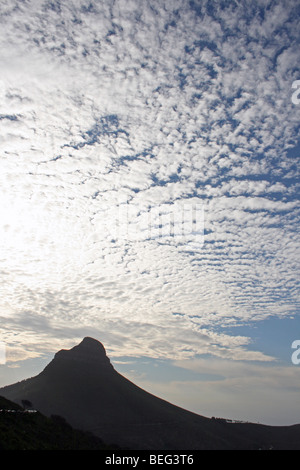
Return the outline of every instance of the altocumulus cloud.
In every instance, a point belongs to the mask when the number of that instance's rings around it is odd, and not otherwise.
[[[132,1],[30,1],[2,0],[0,7],[1,75],[0,86],[1,300],[1,338],[19,351],[21,344],[28,344],[28,355],[39,355],[42,346],[54,351],[61,338],[75,339],[87,332],[109,342],[110,354],[185,359],[204,353],[229,359],[271,361],[270,355],[249,349],[250,337],[226,333],[225,328],[263,320],[270,316],[287,317],[294,315],[299,307],[299,240],[296,229],[299,221],[296,157],[289,152],[297,145],[300,108],[291,103],[292,84],[299,76],[298,22],[299,6],[296,1],[215,2],[178,0]],[[179,236],[172,221],[184,204],[200,208],[204,216],[204,228]],[[124,222],[124,209],[129,210],[127,226],[137,237],[123,236],[117,229],[121,211]],[[152,214],[160,211],[164,216],[149,224]]]

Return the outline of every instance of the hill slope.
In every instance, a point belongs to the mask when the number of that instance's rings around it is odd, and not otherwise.
[[[58,415],[63,416],[74,428],[90,431],[107,443],[113,442],[120,446],[132,449],[179,450],[190,449],[256,449],[263,448],[289,449],[300,449],[300,426],[282,427],[273,427],[254,424],[238,424],[206,418],[178,407],[143,390],[115,371],[109,360],[101,343],[91,338],[85,338],[80,344],[69,350],[61,350],[39,375],[10,386],[0,389],[0,394],[18,403],[25,399],[30,400],[35,408],[47,416]]]
[[[111,447],[106,446],[100,439],[93,435],[82,431],[73,429],[63,418],[58,416],[46,417],[39,412],[33,413],[27,412],[20,406],[0,396],[0,450],[109,450]]]

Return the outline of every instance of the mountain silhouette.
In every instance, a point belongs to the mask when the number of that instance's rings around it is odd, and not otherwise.
[[[37,410],[47,416],[56,415],[62,416],[74,428],[89,431],[106,443],[129,449],[182,450],[205,449],[300,449],[300,425],[277,427],[248,423],[229,423],[221,419],[211,419],[186,410],[155,396],[140,388],[116,371],[107,356],[104,346],[98,341],[86,336],[81,343],[69,350],[62,350],[56,353],[53,359],[39,375],[0,389],[0,395],[19,404],[24,400],[29,400]]]

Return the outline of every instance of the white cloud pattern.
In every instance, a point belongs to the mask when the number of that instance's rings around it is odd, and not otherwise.
[[[299,79],[299,33],[296,1],[215,2],[178,0],[174,1],[71,0],[67,2],[40,0],[2,0],[0,7],[1,74],[0,79],[0,213],[1,339],[12,344],[27,344],[31,355],[39,354],[41,340],[52,351],[61,337],[76,338],[91,330],[101,340],[109,337],[111,354],[185,359],[203,354],[242,360],[269,361],[274,359],[267,354],[249,349],[250,337],[227,334],[226,327],[260,321],[270,316],[289,317],[299,312],[299,223],[297,154],[293,153],[298,141],[300,108],[291,102],[293,80]],[[200,208],[204,215],[204,232],[178,233],[175,219],[182,204]],[[116,230],[122,208],[132,210],[126,228],[131,233],[124,237]],[[149,224],[149,217],[155,212],[157,217]],[[164,214],[159,223],[158,211]]]

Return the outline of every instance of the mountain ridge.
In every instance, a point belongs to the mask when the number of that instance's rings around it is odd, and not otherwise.
[[[228,423],[224,420],[218,420],[205,417],[179,407],[148,392],[139,387],[115,370],[106,354],[104,346],[96,339],[85,337],[79,344],[68,350],[63,349],[57,352],[51,362],[36,376],[0,389],[0,395],[18,403],[25,399],[33,403],[34,408],[47,416],[60,415],[75,428],[91,432],[108,444],[113,443],[123,448],[164,450],[221,449],[300,448],[300,425],[285,427],[274,427],[249,423]]]

